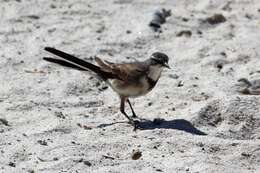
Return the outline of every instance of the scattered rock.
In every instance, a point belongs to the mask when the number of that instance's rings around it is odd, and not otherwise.
[[[54,157],[53,159],[54,161],[58,161],[59,160],[58,157]]]
[[[177,85],[177,87],[181,87],[185,85],[184,84],[183,81],[179,81]]]
[[[238,89],[236,90],[239,92],[243,94],[252,95],[260,95],[260,79],[258,79],[250,81],[246,78],[242,78],[237,81],[241,83],[239,84],[237,84]]]
[[[25,17],[36,20],[40,19],[40,17],[36,15],[29,15]]]
[[[164,172],[160,169],[156,169],[157,172]]]
[[[167,10],[163,8],[164,9],[155,11],[154,15],[153,13],[153,18],[151,22],[150,21],[149,26],[156,32],[161,32],[160,27],[161,29],[161,24],[162,24],[166,22],[166,18],[170,16],[171,16],[171,10]]]
[[[176,74],[169,74],[169,77],[174,79],[178,79],[180,77]]]
[[[0,124],[2,124],[6,126],[10,126],[7,120],[3,118],[0,118]]]
[[[38,74],[36,73],[42,74],[47,73],[41,70],[35,69],[32,70],[25,70],[26,73],[31,73]]]
[[[101,26],[97,31],[96,29],[96,33],[100,33],[104,32],[105,28],[105,26]]]
[[[101,155],[106,159],[116,160],[114,159],[116,158],[109,156],[105,155]]]
[[[205,19],[204,21],[212,25],[218,24],[221,23],[226,22],[226,18],[221,14],[214,14],[214,15]]]
[[[79,123],[77,123],[78,126],[86,130],[90,130],[94,128],[86,125],[83,125]]]
[[[57,8],[53,3],[52,5],[51,3],[50,8],[54,9]]]
[[[189,19],[184,17],[183,19],[182,17],[182,21],[187,22],[189,21]]]
[[[248,158],[252,155],[251,154],[246,152],[242,152],[241,155],[244,157]]]
[[[232,143],[231,146],[235,146],[239,145],[239,143]]]
[[[226,53],[224,52],[220,52],[220,55],[224,56],[222,57],[227,57]]]
[[[247,13],[246,12],[245,17],[250,20],[251,20],[253,16]]]
[[[225,65],[229,63],[227,60],[219,59],[214,62],[214,67],[218,69],[219,73],[221,71],[224,66]]]
[[[47,33],[52,33],[56,31],[56,28],[52,28],[47,30],[49,32]]]
[[[65,119],[66,118],[64,114],[61,112],[56,112],[54,113],[56,117],[63,119]]]
[[[46,141],[44,140],[38,140],[37,143],[41,144],[39,145],[47,146],[48,145]]]
[[[141,158],[142,154],[142,152],[138,151],[136,151],[134,150],[131,157],[133,160],[137,160]]]
[[[198,30],[197,33],[197,34],[202,35],[203,34],[202,31]]]
[[[248,74],[251,75],[252,75],[256,73],[260,73],[260,71],[258,70],[254,71],[253,71]]]
[[[99,92],[100,91],[103,91],[109,88],[108,87],[107,85],[102,85],[98,87]]]
[[[191,97],[192,100],[195,101],[203,101],[208,99],[211,97],[209,95],[203,92],[199,94]]]
[[[190,30],[182,30],[184,31],[180,31],[179,34],[178,32],[176,36],[179,37],[183,36],[187,37],[191,37],[192,33]]]
[[[82,158],[75,160],[72,161],[79,163],[83,162],[85,160]]]
[[[9,162],[8,165],[12,167],[16,167],[16,164],[13,162]]]
[[[84,164],[88,166],[92,166],[91,162],[87,161],[83,161]]]

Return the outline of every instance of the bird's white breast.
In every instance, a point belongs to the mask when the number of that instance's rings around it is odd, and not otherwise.
[[[157,81],[159,78],[163,69],[162,66],[158,65],[152,65],[154,66],[150,66],[149,69],[148,78],[149,76],[152,80]]]
[[[106,82],[111,86],[111,88],[115,91],[120,95],[123,96],[131,97],[135,97],[147,94],[151,89],[150,83],[149,82],[147,78],[148,77],[154,81],[156,82],[159,78],[161,74],[162,70],[162,67],[159,65],[149,66],[148,76],[145,76],[145,75],[138,80],[134,82],[123,81],[116,79],[111,79]]]
[[[138,83],[125,83],[119,80],[115,79],[113,79],[106,82],[111,86],[111,88],[115,91],[120,95],[130,97],[135,97],[139,96],[144,95],[148,92],[149,92],[149,84],[146,79],[145,77],[144,77],[140,79]]]

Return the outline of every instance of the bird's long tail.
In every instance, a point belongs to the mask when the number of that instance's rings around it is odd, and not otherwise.
[[[55,63],[63,66],[73,68],[78,70],[85,71],[90,70],[96,73],[104,80],[116,78],[119,79],[119,77],[115,74],[109,72],[103,71],[100,67],[85,61],[74,56],[54,48],[49,47],[45,47],[45,50],[51,53],[64,59],[66,60],[57,59],[48,57],[44,57],[43,59],[49,62]]]

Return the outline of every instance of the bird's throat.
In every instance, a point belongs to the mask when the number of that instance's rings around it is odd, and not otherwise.
[[[150,66],[149,69],[148,76],[151,80],[155,81],[159,81],[158,80],[161,74],[163,68],[162,67],[158,65],[153,65],[155,66]]]

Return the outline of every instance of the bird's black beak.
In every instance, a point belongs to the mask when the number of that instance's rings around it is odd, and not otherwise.
[[[171,69],[168,63],[164,63],[163,66],[169,69]]]

